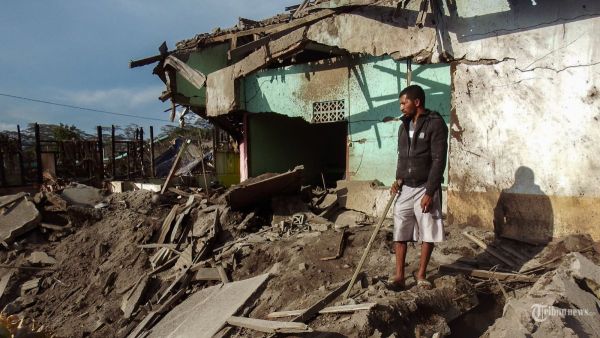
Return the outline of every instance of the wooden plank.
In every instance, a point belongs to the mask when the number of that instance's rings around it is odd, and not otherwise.
[[[170,54],[166,59],[164,63],[165,66],[169,66],[176,70],[183,78],[189,82],[195,87],[199,89],[203,88],[206,84],[206,76],[202,73],[194,69],[186,64],[182,61]]]
[[[331,302],[341,295],[348,286],[352,280],[348,280],[317,302],[297,316],[291,321],[296,322],[307,322],[311,320],[315,316]]]
[[[502,262],[506,264],[510,267],[514,269],[517,269],[518,264],[503,255],[498,251],[493,248],[490,247],[481,240],[466,231],[463,231],[463,235],[475,243],[491,255],[495,257]]]
[[[162,226],[160,235],[158,240],[158,244],[162,244],[164,243],[168,233],[171,229],[171,225],[177,213],[178,207],[178,205],[174,205],[169,213],[166,217],[164,221]]]
[[[264,320],[251,318],[232,316],[225,322],[230,325],[250,329],[261,332],[268,333],[297,333],[312,332],[312,329],[307,326],[306,324],[294,322],[285,322]]]
[[[224,267],[221,265],[217,265],[216,269],[220,277],[221,282],[225,284],[231,282],[226,272]]]
[[[71,226],[70,224],[63,226],[53,224],[45,223],[41,222],[40,225],[43,228],[49,229],[55,231],[64,231],[71,228]]]
[[[134,68],[158,62],[165,58],[165,55],[164,55],[158,54],[160,55],[156,55],[149,57],[147,57],[142,59],[134,60],[130,60],[129,63],[129,68]]]
[[[158,243],[152,243],[150,244],[144,244],[138,245],[138,248],[153,249],[158,248],[162,248],[175,249],[177,248],[177,244],[165,243],[160,244]]]
[[[292,18],[297,18],[300,14],[300,13],[306,6],[309,2],[309,0],[304,0],[301,5],[297,8],[296,9],[292,15]]]
[[[340,313],[346,313],[358,311],[363,310],[369,310],[378,304],[376,303],[362,303],[364,304],[347,305],[327,307],[319,311],[319,314]],[[267,317],[270,318],[281,318],[299,315],[308,309],[302,309],[300,310],[293,310],[274,312],[268,314]]]
[[[228,57],[232,60],[238,60],[246,54],[266,45],[271,41],[284,36],[296,29],[335,14],[335,10],[325,10],[318,13],[307,16],[301,19],[295,20],[289,23],[278,26],[270,30],[264,31],[268,35],[228,51]]]
[[[121,309],[124,314],[124,318],[130,318],[133,313],[138,306],[140,301],[148,287],[149,283],[149,276],[143,276],[135,286],[123,297],[121,305]]]
[[[182,155],[185,151],[187,147],[191,142],[191,140],[187,139],[182,145],[176,157],[169,173],[162,188],[161,193],[162,195],[165,192],[175,171],[177,168]]]
[[[0,279],[0,298],[2,297],[10,280],[15,271],[13,270],[5,270]]]
[[[195,275],[193,279],[193,281],[220,281],[221,277],[217,268],[198,268]]]
[[[459,272],[466,274],[470,276],[481,278],[496,279],[500,281],[505,281],[522,282],[533,283],[539,278],[535,276],[530,276],[522,274],[517,274],[501,272],[482,270],[476,269],[460,264],[452,263],[454,264],[446,264],[439,267],[442,270],[447,270]]]
[[[188,197],[194,195],[194,194],[186,192],[183,191],[174,187],[169,187],[168,190],[179,195],[184,197]]]

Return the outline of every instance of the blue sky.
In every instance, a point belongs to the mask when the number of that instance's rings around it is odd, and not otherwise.
[[[261,19],[283,12],[285,6],[296,4],[301,0],[262,0],[258,1],[230,0],[209,1],[203,0],[106,0],[92,1],[70,0],[21,0],[3,2],[0,12],[0,94],[7,94],[114,112],[167,120],[169,114],[162,112],[170,106],[157,100],[165,86],[157,77],[152,75],[152,65],[133,69],[128,69],[128,61],[158,54],[158,45],[165,41],[171,50],[177,42],[203,32],[210,32],[216,27],[230,27],[236,24],[238,17]],[[113,124],[124,126],[133,122],[146,128],[152,124],[156,130],[169,122],[153,121],[146,119],[122,117],[49,105],[0,96],[0,130],[15,130],[18,123],[22,128],[30,122],[73,124],[90,133],[96,125],[109,126]]]

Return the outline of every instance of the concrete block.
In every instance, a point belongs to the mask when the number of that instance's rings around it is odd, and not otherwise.
[[[85,206],[93,207],[101,201],[102,201],[103,197],[99,189],[85,185],[81,184],[76,184],[78,185],[65,188],[62,193],[62,197],[68,201],[73,204]]]
[[[7,242],[14,240],[14,238],[27,232],[38,226],[41,220],[41,215],[33,203],[23,198],[22,198],[4,208],[4,214],[0,214],[0,240]],[[11,195],[0,197],[0,204],[10,200],[13,196]]]

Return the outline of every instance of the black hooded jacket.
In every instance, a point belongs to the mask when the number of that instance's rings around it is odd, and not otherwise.
[[[443,175],[445,168],[448,145],[447,143],[448,133],[448,129],[445,122],[439,113],[434,111],[426,110],[418,119],[415,124],[413,138],[411,143],[409,137],[409,125],[410,119],[405,116],[401,118],[402,123],[399,128],[398,135],[398,157],[396,175],[396,179],[402,179],[404,184],[413,187],[419,186],[425,184],[427,195],[432,196],[440,188],[443,181]]]

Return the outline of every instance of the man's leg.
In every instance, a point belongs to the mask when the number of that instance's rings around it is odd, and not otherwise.
[[[434,247],[434,243],[428,242],[422,242],[421,247],[421,251],[419,269],[416,276],[418,280],[422,280],[426,279],[426,274],[427,266],[431,256]]]
[[[395,241],[394,244],[396,260],[396,272],[394,278],[394,283],[401,285],[404,285],[405,281],[405,277],[404,268],[407,249],[407,243],[404,241]]]

